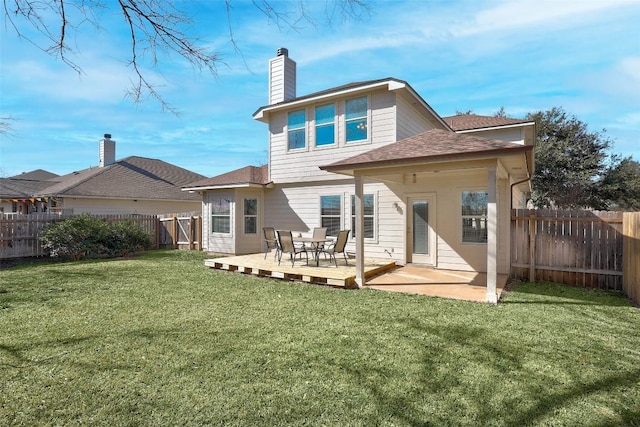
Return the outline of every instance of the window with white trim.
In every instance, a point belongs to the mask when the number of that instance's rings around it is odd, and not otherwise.
[[[328,195],[326,196],[320,196],[320,219],[321,227],[327,227],[327,236],[337,236],[341,226],[341,195]]]
[[[315,137],[316,141],[315,145],[318,146],[331,145],[335,143],[335,108],[334,104],[328,104],[315,107]]]
[[[257,222],[258,202],[258,198],[244,198],[244,234],[257,234]]]
[[[306,144],[306,114],[304,109],[291,112],[288,113],[288,149],[291,150],[305,148]]]
[[[229,199],[222,197],[213,197],[211,204],[211,219],[212,227],[211,229],[212,233],[223,233],[228,234],[230,233],[231,217],[231,203]]]
[[[487,243],[487,223],[488,201],[488,193],[485,191],[463,191],[461,199],[462,229],[462,243]]]
[[[346,136],[346,142],[366,141],[368,137],[368,100],[366,96],[345,100],[345,114]]]
[[[365,239],[374,239],[375,219],[375,213],[374,194],[363,194],[363,217],[364,233],[363,235]],[[351,223],[352,237],[356,238],[356,228],[355,223],[356,219],[355,212],[355,195],[351,195]]]

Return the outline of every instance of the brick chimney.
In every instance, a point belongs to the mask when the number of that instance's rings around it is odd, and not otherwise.
[[[99,149],[99,167],[104,167],[115,163],[115,141],[111,139],[111,134],[104,134],[104,139],[100,140]]]
[[[269,61],[269,105],[270,105],[296,98],[296,63],[288,57],[288,50],[285,48],[279,48],[277,51],[277,56]]]

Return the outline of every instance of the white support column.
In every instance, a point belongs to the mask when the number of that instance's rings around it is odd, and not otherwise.
[[[488,177],[488,199],[487,222],[487,277],[486,300],[487,302],[496,304],[498,300],[497,289],[497,254],[498,250],[497,221],[497,186],[496,167],[487,167]]]
[[[355,230],[352,230],[356,237],[356,248],[355,252],[356,264],[356,276],[355,280],[357,288],[361,288],[365,284],[364,265],[364,230],[363,211],[364,213],[363,196],[364,191],[363,187],[364,179],[361,175],[355,175]]]

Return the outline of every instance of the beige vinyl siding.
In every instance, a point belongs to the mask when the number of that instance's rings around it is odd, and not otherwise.
[[[343,180],[339,182],[327,183],[317,183],[306,186],[298,186],[288,185],[278,186],[265,192],[265,205],[269,207],[265,210],[264,221],[265,226],[273,226],[276,230],[281,229],[304,233],[311,233],[314,227],[320,226],[320,196],[337,195],[341,196],[341,229],[351,229],[351,196],[355,191],[353,180]],[[379,183],[366,183],[364,190],[365,194],[374,194],[375,208],[375,239],[365,239],[365,255],[369,258],[380,258],[393,259],[399,262],[403,259],[404,253],[403,232],[404,222],[403,215],[391,205],[395,202],[402,203],[399,198],[389,190],[385,184]],[[353,252],[355,248],[355,242],[351,237],[346,250]],[[386,248],[393,258],[384,252]]]
[[[153,215],[172,213],[178,213],[195,211],[199,212],[202,206],[201,202],[197,200],[192,202],[186,201],[168,201],[146,200],[117,199],[99,198],[63,197],[58,207],[67,210],[71,210],[75,214],[87,213],[99,215],[111,215],[130,214]]]
[[[464,133],[472,133],[477,136],[489,139],[496,139],[504,141],[517,143],[523,145],[524,145],[525,132],[524,128],[520,127],[513,127],[511,128],[487,130],[470,131]]]
[[[403,225],[399,228],[397,219],[392,212],[388,220],[392,221],[393,226],[380,226],[381,250],[383,238],[387,242],[392,238],[395,244],[401,239],[403,245],[401,250],[403,254],[407,245],[406,236],[407,207],[406,200],[415,195],[434,194],[436,199],[436,209],[435,218],[430,218],[430,225],[435,228],[437,243],[435,267],[445,269],[475,271],[486,271],[486,244],[462,244],[461,208],[461,191],[478,190],[486,190],[488,180],[486,168],[474,168],[470,164],[468,169],[462,169],[458,171],[433,173],[418,175],[415,183],[408,182],[391,186],[392,194],[381,205],[392,206],[395,194],[400,195],[400,208],[403,213],[397,216],[402,217]],[[509,186],[506,180],[498,179],[499,236],[498,273],[508,273],[509,235],[509,200],[508,196]],[[387,233],[391,234],[388,238],[382,236]],[[400,261],[406,262],[408,255]]]
[[[400,140],[423,132],[435,128],[434,124],[424,115],[424,111],[418,111],[417,107],[402,96],[397,96],[397,139]]]
[[[314,147],[315,133],[313,117],[315,104],[307,106],[307,143],[305,149],[291,151],[287,151],[287,134],[286,130],[287,112],[271,113],[269,126],[270,132],[270,177],[272,181],[279,183],[312,182],[322,180],[339,180],[343,178],[338,175],[319,170],[319,165],[326,165],[370,150],[376,146],[384,145],[395,142],[395,95],[386,91],[380,91],[369,94],[370,117],[369,122],[370,129],[368,141],[364,142],[346,143],[344,123],[344,98],[335,100],[337,120],[337,142],[332,146]]]

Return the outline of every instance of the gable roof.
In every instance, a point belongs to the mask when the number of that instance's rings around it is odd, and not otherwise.
[[[439,162],[437,161],[471,159],[479,156],[488,155],[494,156],[531,151],[534,147],[498,140],[492,140],[467,134],[462,134],[436,129],[432,129],[419,134],[325,166],[320,166],[320,169],[333,172],[363,168],[370,168],[409,164]]]
[[[404,89],[424,107],[431,113],[434,117],[444,128],[449,129],[448,125],[433,109],[406,81],[390,77],[387,78],[354,82],[338,86],[298,97],[277,103],[260,107],[253,114],[254,119],[261,120],[265,120],[264,116],[271,111],[292,106],[326,98],[350,94],[348,93],[387,87],[389,91]]]
[[[193,182],[183,188],[186,191],[200,191],[209,189],[220,188],[258,186],[265,186],[271,183],[268,178],[268,166],[264,165],[259,167],[253,166],[248,166],[213,177]]]
[[[36,193],[52,184],[52,182],[44,181],[9,178],[0,178],[0,197],[5,198],[27,198],[31,197]]]
[[[9,178],[14,179],[18,179],[38,181],[45,181],[50,180],[59,176],[59,175],[50,172],[42,169],[38,169],[28,172],[24,172],[18,175]]]
[[[453,116],[445,117],[442,118],[454,131],[477,130],[487,128],[501,127],[520,124],[534,124],[534,122],[530,120],[508,118],[504,117],[484,116],[472,114],[462,114]]]
[[[160,160],[134,156],[130,156],[105,167],[94,167],[75,172],[56,178],[58,182],[43,189],[37,196],[68,196],[118,198],[150,199],[171,200],[199,200],[198,196],[182,192],[180,187],[196,180],[204,178],[204,176],[188,170]]]

